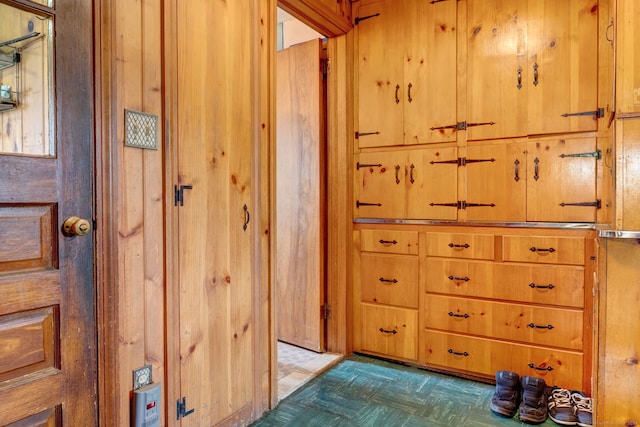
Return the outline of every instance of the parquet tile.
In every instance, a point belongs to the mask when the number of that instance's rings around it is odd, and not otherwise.
[[[360,355],[355,355],[343,360],[284,399],[275,409],[253,424],[254,427],[295,427],[299,426],[338,427],[441,427],[448,426],[491,427],[527,425],[516,418],[508,419],[494,415],[489,409],[489,402],[496,386],[435,373],[420,369]],[[540,426],[557,426],[550,419]]]

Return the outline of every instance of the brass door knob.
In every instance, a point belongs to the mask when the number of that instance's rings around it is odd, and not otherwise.
[[[91,229],[91,225],[89,221],[85,219],[74,216],[66,218],[63,224],[62,229],[63,234],[67,236],[83,236],[88,234]]]

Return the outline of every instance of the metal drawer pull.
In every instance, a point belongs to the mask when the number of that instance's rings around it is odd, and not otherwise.
[[[398,92],[400,88],[400,86],[401,85],[397,84],[395,90],[395,101],[397,105],[400,101],[399,97]]]
[[[387,283],[394,283],[394,284],[398,282],[398,280],[394,278],[395,279],[386,279],[382,277],[380,277],[379,280],[380,282]]]
[[[466,282],[470,280],[470,278],[466,277],[458,277],[450,275],[449,277],[448,275],[448,279],[452,281],[464,281]]]
[[[465,319],[470,317],[467,313],[463,314],[458,314],[451,312],[449,312],[448,315],[452,317],[465,318]]]
[[[553,284],[543,285],[537,285],[533,282],[529,284],[529,287],[536,289],[554,289],[555,286]]]
[[[541,248],[531,247],[530,250],[532,252],[545,252],[552,253],[556,251],[553,247],[547,248]]]
[[[394,245],[398,243],[396,240],[390,241],[381,239],[381,240],[378,241],[383,245]]]
[[[466,244],[459,244],[449,243],[448,246],[452,248],[463,248],[465,249],[470,247],[470,245],[465,243]]]
[[[391,330],[387,330],[383,328],[380,328],[379,331],[383,333],[392,334],[396,334],[399,332],[395,329]]]
[[[550,324],[546,325],[537,325],[532,322],[533,323],[529,323],[527,326],[531,328],[544,329],[548,329],[550,330],[554,328],[554,326]]]
[[[450,348],[448,349],[448,353],[449,353],[453,355],[457,355],[467,357],[469,356],[469,353],[465,351],[466,352],[457,352]]]
[[[551,371],[554,369],[550,366],[543,367],[541,366],[537,366],[533,363],[529,363],[528,366],[531,368],[541,371]]]
[[[397,165],[395,167],[395,180],[396,184],[399,184],[400,182],[399,173],[400,167],[401,166]]]
[[[409,83],[408,86],[408,101],[410,104],[413,100],[413,98],[411,96],[412,83]]]

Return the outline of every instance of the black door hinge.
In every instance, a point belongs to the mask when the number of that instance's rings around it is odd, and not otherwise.
[[[183,418],[191,414],[195,411],[195,407],[189,410],[186,409],[186,397],[182,397],[182,400],[178,399],[176,402],[176,420],[180,420],[180,418]]]
[[[569,206],[580,207],[594,207],[597,209],[601,209],[602,204],[601,203],[601,199],[597,199],[596,201],[592,202],[583,202],[569,203],[561,202],[558,206],[565,207]]]
[[[184,203],[184,199],[183,190],[188,190],[192,189],[192,185],[179,185],[181,186],[174,185],[174,206],[178,206],[178,204],[183,207]]]
[[[497,206],[493,203],[486,204],[478,203],[471,203],[464,200],[460,200],[452,203],[430,203],[429,206],[433,207],[435,206],[454,207],[460,210],[464,210],[470,207],[493,207]]]
[[[372,15],[361,17],[356,17],[354,21],[356,26],[357,25],[361,22],[361,21],[369,19],[380,16],[380,13],[377,13]]]
[[[579,116],[594,116],[594,119],[603,118],[604,116],[604,108],[599,108],[597,109],[598,110],[573,113],[565,113],[561,115],[562,117]]]

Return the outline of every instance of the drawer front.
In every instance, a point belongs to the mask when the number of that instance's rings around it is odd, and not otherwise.
[[[582,310],[561,309],[514,304],[462,298],[428,295],[424,299],[423,328],[436,329],[541,345],[547,345],[581,351],[583,343],[583,314]]]
[[[503,236],[503,261],[558,264],[585,265],[585,242],[584,238],[578,237],[559,237],[537,236]]]
[[[548,385],[557,385],[564,388],[573,389],[586,389],[582,379],[583,367],[583,355],[579,352],[567,351],[505,342],[434,331],[423,331],[421,336],[420,363],[435,367],[441,367],[458,370],[481,375],[493,379],[496,371],[505,370],[516,372],[521,376],[534,376],[543,378]]]
[[[468,234],[460,233],[427,233],[427,256],[458,258],[494,260],[494,243],[495,237],[492,235]]]
[[[360,230],[361,248],[361,252],[371,252],[397,254],[414,255],[418,254],[418,231],[375,230]]]
[[[366,302],[378,303],[413,308],[418,308],[419,292],[419,257],[398,255],[386,255],[362,253],[361,258],[361,301]]]
[[[495,263],[480,261],[452,260],[437,258],[428,258],[426,262],[426,292],[434,293],[526,302],[580,308],[584,307],[584,266],[564,266],[529,264]]]
[[[361,318],[360,327],[362,351],[368,352],[410,360],[417,360],[417,310],[396,308],[362,303],[361,308]]]

